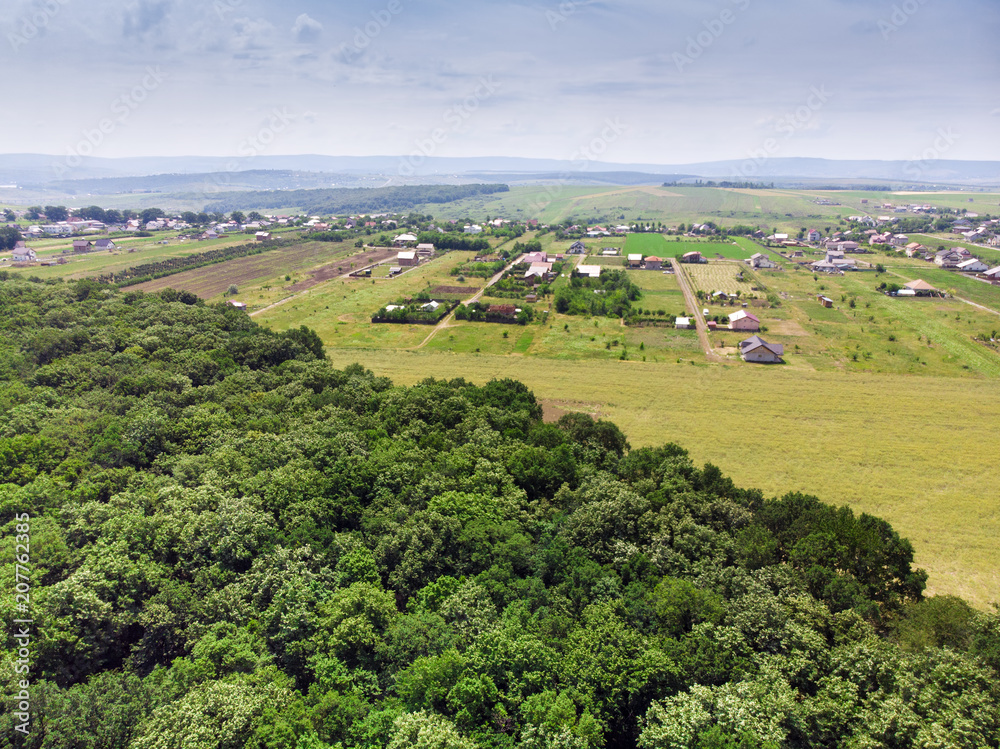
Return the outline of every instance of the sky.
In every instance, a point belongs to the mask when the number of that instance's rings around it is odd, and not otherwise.
[[[111,157],[203,155],[248,158],[266,154],[399,155],[416,167],[427,156],[512,156],[630,163],[685,164],[705,161],[799,156],[838,159],[1000,159],[1000,4],[995,0],[659,0],[530,2],[437,0],[373,0],[352,3],[316,0],[5,0],[0,6],[0,67],[5,73],[8,107],[0,126],[0,152]]]

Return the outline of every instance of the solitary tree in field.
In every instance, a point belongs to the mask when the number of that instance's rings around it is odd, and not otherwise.
[[[238,294],[239,292],[237,285],[231,284],[228,288],[226,294],[232,296]]]

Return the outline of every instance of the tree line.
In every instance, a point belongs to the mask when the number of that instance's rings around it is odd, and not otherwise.
[[[228,212],[234,210],[259,209],[283,209],[298,208],[309,214],[327,215],[350,214],[366,214],[401,211],[428,203],[446,203],[477,196],[493,194],[510,191],[506,184],[468,184],[464,185],[432,185],[400,186],[377,188],[340,188],[313,190],[294,190],[226,193],[206,207],[207,211]]]

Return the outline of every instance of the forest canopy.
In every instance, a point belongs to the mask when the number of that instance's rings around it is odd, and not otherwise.
[[[239,310],[171,290],[151,295],[88,282],[34,282],[0,276],[0,490],[5,614],[14,621],[16,517],[30,516],[31,674],[16,677],[14,629],[6,627],[2,682],[8,696],[17,695],[19,677],[31,680],[31,733],[19,735],[9,709],[0,718],[0,746],[159,749],[325,749],[329,747],[665,748],[780,747],[997,747],[1000,670],[1000,618],[952,598],[923,598],[926,575],[913,567],[913,547],[884,521],[795,492],[776,499],[739,486],[711,465],[697,466],[677,443],[634,449],[614,423],[572,413],[546,424],[535,396],[520,382],[499,379],[480,386],[458,379],[401,387],[357,365],[337,371],[326,360],[319,336],[305,327],[278,334],[258,326]]]

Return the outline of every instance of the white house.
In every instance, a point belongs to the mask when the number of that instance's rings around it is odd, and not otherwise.
[[[677,317],[675,321],[675,329],[681,330],[685,330],[692,329],[695,327],[693,322],[691,318],[685,317]]]
[[[754,268],[762,268],[764,269],[777,267],[777,265],[773,262],[763,253],[755,253],[747,262]]]
[[[988,270],[988,266],[984,263],[976,258],[971,258],[973,259],[966,260],[958,264],[957,269],[962,272],[982,273]]]
[[[578,275],[593,278],[599,278],[601,273],[601,266],[595,265],[577,265],[576,271]]]
[[[26,247],[18,247],[13,250],[13,262],[18,263],[35,262],[37,259],[37,254],[33,249]]]

